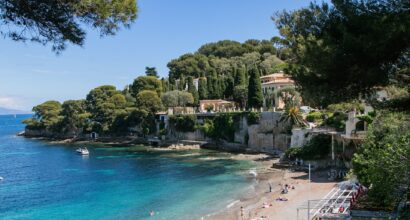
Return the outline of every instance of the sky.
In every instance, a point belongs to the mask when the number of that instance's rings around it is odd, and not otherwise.
[[[84,46],[69,45],[67,49],[57,56],[50,47],[32,43],[22,43],[0,38],[0,107],[29,111],[33,106],[48,100],[62,101],[72,99],[83,99],[91,89],[101,85],[113,85],[120,89],[131,83],[137,77],[144,74],[146,65],[156,67],[160,75],[164,77],[168,75],[167,63],[183,54],[195,52],[202,44],[228,39],[243,42],[248,39],[268,39],[279,34],[270,17],[277,11],[298,9],[309,4],[310,0],[142,0],[138,0],[139,13],[137,19],[130,29],[123,29],[114,36],[101,38],[94,30],[88,29],[87,38]]]

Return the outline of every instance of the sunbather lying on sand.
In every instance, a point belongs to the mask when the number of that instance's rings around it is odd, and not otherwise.
[[[275,200],[278,201],[288,201],[288,199],[287,198],[279,197]]]
[[[263,208],[268,208],[272,206],[272,204],[273,203],[269,204],[265,202],[263,204]]]

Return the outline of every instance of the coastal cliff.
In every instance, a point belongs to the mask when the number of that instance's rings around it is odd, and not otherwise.
[[[179,130],[177,125],[170,123],[166,139],[176,141],[182,140],[201,141],[207,141],[212,148],[216,148],[228,150],[235,150],[262,153],[269,153],[273,154],[279,152],[277,151],[283,152],[289,147],[291,134],[287,133],[288,124],[280,122],[281,112],[263,112],[261,113],[257,113],[257,120],[250,120],[249,113],[236,114],[224,113],[216,114],[212,116],[207,115],[205,119],[201,116],[197,116],[196,122],[198,125],[190,131],[183,131]],[[220,120],[216,117],[225,117],[229,118],[228,121],[232,121],[232,126],[227,126],[224,120]],[[209,123],[214,130],[204,129],[207,128]],[[228,134],[227,130],[231,130]]]

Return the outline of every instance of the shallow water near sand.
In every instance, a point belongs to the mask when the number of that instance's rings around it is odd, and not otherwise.
[[[230,154],[206,150],[174,151],[161,151],[142,146],[132,147],[110,147],[102,145],[88,146],[91,155],[86,157],[75,154],[76,145],[52,144],[42,141],[16,137],[16,133],[25,129],[21,121],[31,116],[25,115],[0,116],[0,176],[4,178],[0,183],[0,219],[199,219],[203,216],[223,209],[249,191],[255,183],[246,174],[258,164],[251,161],[239,160],[232,160]],[[157,214],[153,217],[149,217],[149,210],[154,210]]]

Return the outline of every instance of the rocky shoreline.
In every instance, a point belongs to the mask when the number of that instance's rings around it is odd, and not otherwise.
[[[102,144],[114,146],[122,145],[123,146],[129,146],[138,145],[151,146],[156,149],[161,150],[196,150],[201,148],[215,150],[225,152],[242,153],[257,154],[260,152],[251,152],[235,147],[227,147],[223,144],[209,143],[203,144],[205,143],[194,141],[181,141],[175,140],[159,141],[155,147],[151,142],[150,144],[149,138],[137,137],[129,136],[107,137],[100,137],[94,140],[90,138],[79,137],[75,138],[65,138],[53,136],[44,136],[30,135],[24,132],[21,132],[16,135],[27,138],[47,141],[51,143],[58,144]]]

